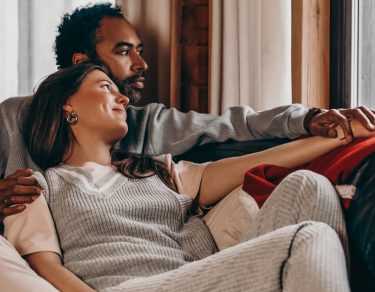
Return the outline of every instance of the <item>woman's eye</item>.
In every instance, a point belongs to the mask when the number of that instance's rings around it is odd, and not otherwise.
[[[102,88],[104,88],[108,90],[110,90],[110,85],[108,84],[104,84],[103,83]]]

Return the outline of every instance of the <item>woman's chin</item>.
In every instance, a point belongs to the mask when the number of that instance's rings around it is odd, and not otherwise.
[[[117,136],[116,142],[117,141],[122,139],[127,135],[128,131],[128,127],[126,123],[123,127],[119,128],[119,129],[116,136]]]

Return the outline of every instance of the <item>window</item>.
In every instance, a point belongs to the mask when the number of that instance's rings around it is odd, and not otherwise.
[[[103,2],[114,2],[116,1],[89,0],[52,1],[47,0],[1,0],[0,19],[0,34],[2,38],[0,49],[0,102],[5,99],[11,96],[28,95],[32,93],[33,88],[42,78],[56,70],[53,47],[56,30],[61,18],[66,12],[70,12],[76,7],[90,3]]]
[[[355,0],[353,3],[353,19],[355,23],[354,27],[355,31],[353,35],[353,43],[355,48],[353,59],[357,58],[356,62],[353,62],[354,68],[352,69],[355,74],[357,80],[353,80],[352,83],[355,90],[353,94],[354,104],[356,101],[358,105],[364,105],[375,110],[375,1],[371,0]]]
[[[352,107],[360,105],[364,105],[373,109],[375,108],[375,1],[371,0],[331,0],[331,49],[330,58],[331,65],[330,71],[331,87],[330,92],[332,108],[347,107]]]

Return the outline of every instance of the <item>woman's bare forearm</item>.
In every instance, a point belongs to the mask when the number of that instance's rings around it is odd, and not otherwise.
[[[244,175],[247,170],[258,165],[265,164],[271,164],[289,168],[293,168],[309,162],[330,151],[340,146],[348,144],[344,137],[342,129],[338,127],[337,130],[338,134],[338,138],[328,138],[317,136],[295,141],[274,147],[263,151],[242,156],[225,159],[214,162],[206,167],[203,174],[199,196],[198,195],[199,204],[205,206],[212,204],[219,200],[224,196],[237,187],[242,184]],[[350,122],[354,138],[374,136],[375,132],[369,132],[357,119]]]
[[[346,143],[346,141],[339,138],[327,138],[315,136],[300,140],[295,141],[274,147],[263,151],[242,156],[225,159],[214,162],[207,166],[203,174],[199,198],[199,204],[205,206],[212,204],[220,199],[232,190],[242,184],[245,172],[249,169],[258,165],[265,164],[271,164],[289,168],[293,168],[311,161],[328,152]]]
[[[30,266],[35,272],[46,280],[56,288],[61,291],[82,292],[90,292],[95,291],[75,275],[67,269],[61,264],[60,256],[55,253],[51,252],[38,252],[25,256],[26,261],[28,262]]]

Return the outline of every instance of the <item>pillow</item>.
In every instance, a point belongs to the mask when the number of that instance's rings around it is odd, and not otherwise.
[[[239,243],[241,237],[249,228],[251,223],[259,210],[259,208],[255,200],[244,191],[242,189],[242,185],[241,185],[226,196],[209,211],[203,218],[211,233],[219,250],[227,248]]]

